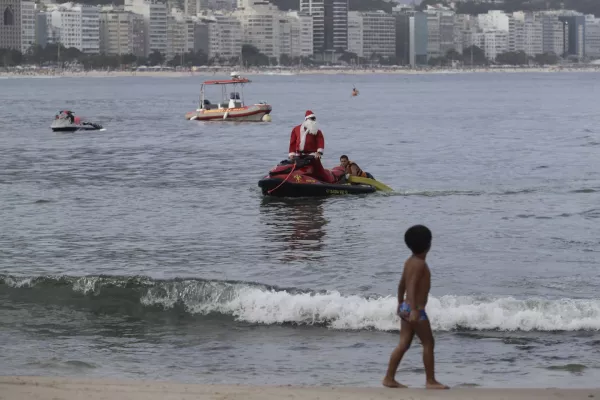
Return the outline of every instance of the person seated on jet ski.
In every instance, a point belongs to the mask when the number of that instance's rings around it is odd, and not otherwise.
[[[313,177],[327,183],[335,183],[335,179],[333,175],[322,166],[320,159],[323,155],[325,143],[323,133],[318,127],[315,114],[308,109],[305,113],[305,118],[303,123],[294,127],[291,133],[289,148],[289,158],[292,159],[302,153],[308,153],[314,156],[312,163],[314,170]]]
[[[73,111],[64,110],[59,113],[59,115],[64,115],[72,124],[75,123],[75,117],[72,112]],[[58,119],[58,116],[57,117]]]
[[[340,158],[340,165],[344,168],[346,173],[353,176],[364,177],[374,179],[374,178],[370,173],[362,171],[358,165],[354,162],[349,160],[348,155],[342,155]]]

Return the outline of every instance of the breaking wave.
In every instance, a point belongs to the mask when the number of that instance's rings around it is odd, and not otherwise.
[[[177,308],[189,316],[222,315],[244,323],[312,325],[342,330],[365,330],[398,331],[398,320],[395,314],[396,298],[389,296],[373,296],[345,295],[336,291],[317,292],[290,288],[280,288],[256,283],[194,279],[159,280],[146,277],[96,276],[69,276],[19,277],[0,274],[0,304],[31,302],[45,304],[93,308],[96,303],[103,303],[102,312],[127,313],[126,304],[133,304],[147,311],[168,312]],[[536,331],[561,331],[600,330],[600,300],[564,299],[559,300],[500,298],[446,295],[441,297],[431,297],[427,309],[435,331],[467,330]]]

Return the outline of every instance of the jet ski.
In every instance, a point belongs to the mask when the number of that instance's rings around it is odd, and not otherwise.
[[[101,130],[103,129],[102,125],[95,123],[87,121],[82,121],[80,117],[75,117],[72,111],[64,110],[66,111],[61,111],[56,115],[54,120],[51,125],[52,131],[57,132],[73,132],[83,130],[87,131],[90,130]]]
[[[351,183],[346,176],[344,169],[340,165],[329,170],[335,179],[335,183],[327,183],[319,180],[312,176],[314,155],[301,155],[291,159],[284,160],[268,172],[270,173],[258,182],[264,196],[287,197],[317,197],[338,195],[374,193],[377,189],[376,185],[364,183]]]

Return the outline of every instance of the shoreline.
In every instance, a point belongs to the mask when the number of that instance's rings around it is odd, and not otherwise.
[[[38,400],[98,400],[102,399],[123,400],[185,399],[206,400],[277,400],[282,399],[305,400],[403,400],[432,400],[437,399],[460,400],[472,399],[485,400],[497,400],[509,398],[516,398],[524,400],[562,398],[573,400],[596,398],[600,396],[600,389],[558,389],[554,388],[526,389],[456,388],[448,390],[426,390],[421,388],[391,389],[382,387],[372,388],[308,386],[267,386],[188,384],[157,381],[127,381],[123,380],[50,377],[5,376],[0,378],[0,400],[10,400],[34,398]]]
[[[238,71],[243,75],[289,76],[310,75],[412,75],[490,73],[568,73],[579,72],[596,73],[600,72],[600,66],[573,68],[565,67],[505,68],[446,69],[382,69],[360,70],[334,69],[277,70],[258,70]],[[236,69],[231,68],[200,71],[103,71],[99,70],[85,71],[58,71],[48,70],[43,73],[33,70],[9,71],[0,71],[0,78],[51,78],[100,77],[167,77],[171,78],[197,76],[215,76],[228,75]]]

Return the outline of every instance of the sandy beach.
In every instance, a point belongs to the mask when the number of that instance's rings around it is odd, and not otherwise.
[[[203,400],[231,400],[235,399],[254,400],[277,400],[281,399],[308,400],[420,400],[446,399],[450,400],[543,399],[551,399],[566,398],[570,400],[598,398],[600,394],[600,389],[495,389],[457,388],[445,391],[429,391],[422,389],[392,389],[382,388],[267,386],[217,385],[197,385],[162,382],[97,380],[42,377],[0,377],[0,399],[5,400],[35,399],[42,400],[102,400],[106,399],[119,400],[123,399],[140,400],[180,400],[188,399]]]
[[[133,71],[103,71],[99,70],[87,71],[66,71],[38,70],[0,71],[0,77],[7,78],[71,77],[153,77],[165,77],[174,78],[181,77],[213,75],[217,76],[228,75],[233,71],[240,72],[244,75],[281,75],[285,76],[298,75],[363,75],[386,74],[416,75],[429,74],[454,74],[477,73],[557,73],[580,72],[600,72],[600,66],[590,66],[574,68],[553,66],[553,67],[517,68],[478,68],[472,69],[468,68],[452,69],[439,68],[423,69],[320,69],[284,70],[273,69],[269,70],[253,70],[239,71],[234,68],[212,69],[192,71],[167,71],[155,70]]]

